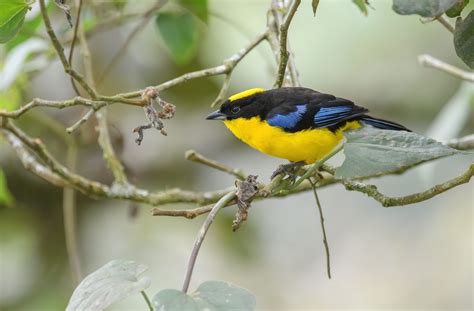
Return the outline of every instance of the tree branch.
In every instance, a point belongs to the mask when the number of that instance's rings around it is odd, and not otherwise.
[[[420,65],[433,68],[438,69],[456,77],[469,81],[474,82],[474,72],[465,71],[449,64],[442,61],[432,56],[427,54],[423,54],[418,57],[418,61]]]
[[[108,167],[112,172],[116,183],[123,185],[128,184],[127,177],[123,166],[115,153],[114,149],[111,142],[107,124],[107,118],[106,109],[98,110],[95,113],[98,123],[98,130],[99,132],[98,143],[101,148],[103,153],[103,157],[106,162]],[[80,27],[79,34],[86,78],[91,86],[95,87],[95,83],[92,66],[92,60],[91,60],[89,47],[85,36],[83,27]]]
[[[266,39],[267,31],[257,35],[250,43],[235,54],[224,60],[222,64],[217,66],[184,74],[178,77],[155,86],[153,87],[159,92],[194,79],[230,73],[248,53],[261,43],[262,41]],[[109,101],[133,98],[140,96],[144,90],[140,90],[131,92],[118,94],[110,97],[104,96],[99,97],[103,100]]]
[[[234,190],[225,195],[214,205],[205,221],[201,227],[195,240],[193,248],[188,264],[185,278],[182,290],[185,294],[189,287],[190,281],[199,250],[202,244],[206,234],[209,228],[217,214],[220,209],[227,205],[227,203],[234,199],[236,195]]]
[[[236,169],[235,169],[224,164],[218,162],[214,160],[207,158],[194,150],[188,150],[185,154],[185,158],[188,160],[205,165],[212,168],[225,172],[234,176],[238,179],[241,180],[245,180],[246,178],[246,174],[241,171],[242,170]]]
[[[111,60],[105,68],[102,74],[98,79],[97,83],[100,87],[101,84],[108,75],[116,63],[122,56],[131,42],[133,41],[134,37],[140,33],[149,22],[152,17],[154,16],[153,13],[161,8],[165,4],[167,3],[167,0],[158,0],[155,4],[143,13],[142,19],[129,34],[122,45],[114,55]]]
[[[77,39],[77,35],[80,23],[80,20],[82,8],[82,0],[77,0],[78,4],[77,14],[74,27],[73,36],[68,57],[68,62],[72,69],[72,66],[74,52],[75,44]],[[81,95],[76,85],[72,76],[70,76],[70,80],[74,90],[75,91],[77,96]]]
[[[289,57],[289,54],[287,46],[287,38],[289,27],[294,16],[302,0],[294,0],[292,5],[284,22],[280,25],[280,50],[279,67],[275,84],[276,87],[279,88],[282,86],[285,75],[287,65]]]
[[[465,173],[446,182],[435,186],[427,190],[422,192],[400,197],[390,197],[385,195],[378,191],[376,186],[353,181],[344,181],[342,182],[346,189],[350,191],[358,191],[366,194],[382,204],[385,207],[402,206],[422,202],[442,193],[459,185],[469,182],[474,173],[474,164],[471,164],[469,168]]]
[[[71,133],[90,118],[95,112],[106,106],[117,103],[143,107],[146,103],[141,99],[132,99],[132,98],[141,96],[144,90],[140,90],[131,92],[119,94],[112,96],[97,95],[96,99],[91,100],[80,97],[62,101],[52,101],[35,98],[29,103],[14,111],[10,111],[0,110],[0,116],[16,119],[29,110],[36,107],[46,107],[60,109],[80,105],[92,108],[81,119],[66,130]],[[156,90],[159,92],[194,79],[224,74],[230,75],[233,70],[244,57],[267,37],[268,31],[259,34],[245,47],[235,54],[223,61],[223,64],[213,67],[188,73],[155,86]]]
[[[47,8],[44,0],[39,0],[41,12],[46,29],[55,50],[58,55],[61,62],[66,73],[73,77],[84,89],[92,98],[97,98],[97,95],[94,89],[93,89],[87,84],[82,75],[73,70],[68,62],[64,53],[64,50],[55,33],[53,29],[47,12]]]
[[[30,153],[24,146],[20,139],[11,133],[7,132],[2,132],[2,133],[17,155],[25,169],[38,176],[55,186],[60,187],[69,187],[69,183],[67,182],[61,177],[56,174],[49,168],[38,161],[35,156]]]
[[[18,118],[31,109],[38,107],[46,107],[60,109],[66,108],[74,106],[84,106],[89,107],[92,109],[99,109],[104,106],[108,105],[108,103],[104,101],[97,101],[88,99],[81,97],[77,97],[68,100],[60,101],[53,101],[36,98],[35,97],[32,101],[16,110],[12,111],[0,110],[0,117],[4,117],[8,118],[17,119]]]

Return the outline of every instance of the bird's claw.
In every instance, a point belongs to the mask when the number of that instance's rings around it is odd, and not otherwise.
[[[305,163],[301,162],[296,162],[294,163],[285,164],[279,165],[279,167],[272,173],[271,178],[272,181],[278,175],[288,176],[289,180],[293,183],[295,182],[298,176],[296,173],[297,169]]]

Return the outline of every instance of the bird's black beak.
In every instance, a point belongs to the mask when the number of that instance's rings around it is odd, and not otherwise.
[[[226,115],[218,110],[213,112],[206,117],[207,120],[226,120]]]

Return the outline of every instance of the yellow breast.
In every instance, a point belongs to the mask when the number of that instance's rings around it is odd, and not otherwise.
[[[355,129],[361,126],[358,121],[349,122],[334,133],[326,128],[306,130],[294,133],[289,133],[278,127],[270,126],[266,121],[262,121],[259,116],[248,119],[241,118],[233,120],[227,120],[223,122],[235,136],[252,147],[266,154],[296,162],[303,161],[308,164],[313,163],[323,157],[335,148],[343,139],[343,131],[349,129]]]

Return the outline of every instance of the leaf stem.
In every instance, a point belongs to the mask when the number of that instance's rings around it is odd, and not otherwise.
[[[446,28],[449,32],[454,33],[454,27],[441,15],[437,17],[436,16],[436,20]]]
[[[317,205],[319,211],[321,227],[323,235],[323,241],[325,249],[326,254],[326,258],[327,274],[329,279],[331,279],[331,274],[330,255],[329,246],[328,244],[326,232],[324,222],[324,218],[322,209],[321,205],[316,189],[316,183],[315,183],[310,179],[312,178],[308,178],[309,182],[311,183],[313,192]]]
[[[141,294],[145,301],[150,311],[153,311],[154,309],[150,300],[148,296],[144,290],[140,292],[142,293]]]

